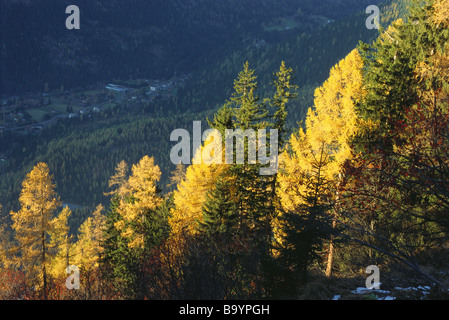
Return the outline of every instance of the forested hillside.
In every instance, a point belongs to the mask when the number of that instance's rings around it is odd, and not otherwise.
[[[329,68],[350,51],[361,41],[369,42],[376,37],[377,31],[365,29],[364,24],[367,16],[363,11],[319,28],[310,33],[301,33],[281,42],[256,46],[258,42],[251,41],[242,47],[226,47],[220,54],[210,55],[185,86],[179,89],[175,97],[143,104],[131,109],[124,105],[119,105],[114,111],[105,114],[99,123],[80,119],[79,125],[66,123],[49,129],[40,137],[13,135],[7,132],[3,133],[3,139],[11,152],[10,161],[0,167],[5,176],[0,182],[0,201],[8,211],[13,209],[17,202],[21,181],[30,168],[38,161],[46,161],[54,173],[59,191],[65,202],[81,206],[93,207],[99,202],[105,204],[106,199],[103,195],[107,186],[107,181],[117,162],[123,159],[131,162],[146,154],[154,155],[162,167],[161,185],[164,189],[169,182],[170,172],[175,169],[168,159],[171,144],[169,140],[171,132],[178,127],[190,130],[192,121],[201,119],[206,127],[206,112],[214,112],[229,96],[233,88],[233,80],[245,61],[249,61],[259,76],[259,91],[262,95],[269,94],[272,74],[283,59],[294,70],[295,82],[299,87],[299,96],[292,105],[287,122],[288,128],[293,128],[304,119],[306,111],[313,103],[313,90],[326,79]],[[402,1],[398,2],[394,1],[381,7],[385,25],[405,12]],[[173,119],[185,119],[180,121]],[[92,164],[86,167],[86,163]]]
[[[202,65],[204,59],[214,53],[218,54],[227,47],[236,48],[244,41],[261,38],[278,39],[282,34],[265,30],[264,25],[276,26],[281,18],[294,17],[298,11],[302,14],[294,24],[294,28],[305,31],[315,28],[322,24],[322,19],[337,19],[380,1],[355,0],[321,1],[318,7],[314,1],[276,0],[236,0],[224,1],[202,0],[154,0],[150,1],[130,0],[125,3],[119,1],[79,0],[75,1],[57,0],[24,1],[2,0],[0,4],[1,24],[2,31],[0,41],[2,49],[0,53],[2,77],[0,92],[11,94],[42,90],[46,82],[53,91],[63,86],[67,88],[85,86],[103,80],[137,78],[170,78],[175,73],[187,73],[195,71],[197,67]],[[68,5],[76,5],[80,8],[82,27],[74,32],[65,28],[65,10]],[[310,20],[309,16],[321,16],[318,20]]]
[[[382,4],[380,31],[365,28],[366,15],[363,11],[274,43],[252,39],[242,47],[230,47],[204,58],[190,80],[169,97],[160,96],[148,103],[118,103],[89,117],[63,119],[36,135],[21,136],[5,130],[1,136],[11,147],[11,158],[1,166],[0,299],[193,299],[216,300],[251,299],[447,299],[449,295],[448,261],[449,221],[449,0],[428,0],[424,1],[393,1]],[[176,143],[169,139],[174,129],[185,129],[192,134],[193,120],[201,120],[207,133],[189,165],[175,164],[169,152]],[[229,149],[223,137],[228,130],[248,132],[248,141]],[[363,289],[367,267],[381,270],[382,282]],[[67,288],[67,266],[80,272],[80,288]],[[279,166],[271,173],[261,174],[273,162]],[[268,139],[260,140],[263,132],[269,130]],[[192,1],[188,4],[201,7],[202,1]],[[256,152],[250,147],[258,140]],[[178,6],[188,3],[176,0]]]

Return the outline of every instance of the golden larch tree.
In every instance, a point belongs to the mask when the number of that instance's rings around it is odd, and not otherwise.
[[[78,240],[75,245],[74,256],[73,262],[82,270],[86,272],[89,272],[99,267],[100,262],[104,251],[103,242],[104,244],[104,232],[106,219],[103,213],[105,208],[100,204],[96,208],[92,216],[87,218],[80,227],[78,233]]]
[[[60,205],[59,198],[55,191],[55,185],[49,171],[47,164],[41,162],[36,165],[31,172],[27,174],[26,178],[23,183],[19,200],[21,208],[18,212],[12,211],[10,214],[14,225],[12,225],[18,245],[17,252],[19,255],[18,264],[24,269],[34,285],[43,289],[44,298],[46,298],[48,268],[51,261],[51,253],[49,250],[49,234],[53,229],[53,213]]]
[[[128,246],[131,248],[144,248],[145,228],[145,223],[146,215],[157,208],[161,204],[163,200],[159,193],[157,184],[161,176],[161,171],[159,166],[155,165],[153,157],[144,156],[137,164],[132,166],[132,173],[127,182],[122,184],[121,192],[123,195],[117,210],[122,219],[115,223],[116,229],[120,232],[122,236],[130,240]]]
[[[284,152],[281,157],[281,165],[283,169],[278,178],[279,182],[279,195],[283,208],[291,212],[300,205],[305,204],[305,195],[309,193],[311,188],[321,188],[326,181],[326,190],[322,190],[323,202],[327,199],[334,201],[338,200],[338,185],[341,178],[341,170],[343,163],[352,156],[350,142],[360,123],[355,111],[355,103],[361,99],[364,94],[362,69],[363,63],[358,50],[354,50],[331,69],[329,77],[321,87],[317,88],[315,92],[314,107],[309,109],[305,123],[305,131],[301,127],[298,133],[292,136],[289,142],[291,152]],[[330,244],[327,275],[330,275],[333,256],[333,243]],[[310,184],[311,178],[314,183]]]
[[[169,222],[172,232],[172,236],[185,233],[191,234],[196,233],[197,221],[202,221],[202,208],[205,201],[207,192],[213,189],[219,175],[223,173],[228,167],[224,162],[224,153],[215,155],[213,150],[223,150],[221,145],[215,148],[216,145],[224,143],[218,139],[212,139],[212,133],[205,141],[202,147],[196,152],[191,165],[187,167],[185,177],[179,184],[173,195],[174,207]],[[205,161],[205,159],[219,159],[220,156],[222,161]]]
[[[13,250],[14,246],[12,241],[10,232],[7,227],[7,223],[5,221],[7,217],[2,217],[4,218],[0,218],[0,269],[8,269],[14,266],[13,257],[14,259]],[[0,214],[2,207],[0,204]]]
[[[431,22],[432,22],[438,26],[447,27],[449,26],[449,0],[435,0],[432,6],[433,12],[433,13],[430,18]]]
[[[51,240],[49,245],[50,249],[53,253],[53,258],[50,265],[50,273],[54,279],[61,279],[66,277],[66,268],[70,265],[71,247],[71,242],[72,238],[69,233],[69,227],[68,220],[72,213],[69,207],[65,206],[58,216],[53,219],[52,224],[52,230],[49,232]]]
[[[358,51],[354,50],[344,59],[331,69],[330,75],[327,81],[315,91],[314,107],[309,109],[305,123],[305,131],[301,127],[298,133],[292,136],[289,142],[292,153],[284,152],[281,157],[284,173],[279,176],[281,191],[279,195],[285,208],[292,211],[297,205],[303,202],[304,186],[300,179],[300,172],[306,173],[312,171],[313,164],[323,151],[330,160],[322,173],[327,180],[335,180],[339,175],[341,166],[351,155],[350,139],[355,133],[358,127],[358,119],[354,108],[355,104],[363,95],[362,61]]]
[[[128,166],[126,162],[123,160],[122,161],[118,163],[115,170],[115,174],[111,177],[108,183],[109,183],[109,188],[114,189],[110,192],[104,194],[107,195],[116,195],[120,197],[121,199],[124,196],[127,189],[128,170]]]

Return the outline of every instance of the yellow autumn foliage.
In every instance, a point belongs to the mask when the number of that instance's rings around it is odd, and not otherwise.
[[[144,156],[137,164],[132,166],[131,175],[127,180],[121,179],[118,188],[120,197],[120,203],[117,210],[122,220],[114,225],[116,229],[120,232],[122,236],[130,240],[128,246],[131,248],[143,248],[144,244],[144,230],[143,225],[145,221],[145,216],[148,212],[156,209],[163,201],[162,197],[158,194],[157,183],[160,179],[161,175],[161,170],[155,163],[153,157]]]
[[[174,203],[175,207],[172,211],[172,215],[169,222],[172,232],[172,236],[185,232],[192,234],[195,233],[196,225],[197,220],[202,221],[202,207],[206,199],[207,192],[213,188],[219,175],[223,173],[228,167],[224,162],[224,153],[221,154],[222,159],[219,161],[220,154],[215,154],[213,150],[223,150],[220,139],[212,138],[213,132],[207,138],[202,146],[195,154],[192,163],[199,163],[190,165],[187,169],[185,177],[178,185],[177,190],[174,191]],[[218,161],[207,161],[214,157]]]
[[[55,190],[55,185],[49,171],[47,164],[42,162],[37,164],[27,176],[22,185],[22,189],[19,200],[21,207],[19,211],[10,213],[13,222],[12,226],[18,246],[15,252],[19,254],[15,261],[15,265],[24,269],[37,287],[45,285],[48,274],[48,269],[51,259],[51,253],[48,249],[48,244],[47,235],[53,231],[54,226],[52,223],[54,211],[60,206],[60,202]]]
[[[57,279],[61,279],[67,276],[66,275],[65,271],[68,265],[70,265],[69,258],[71,254],[71,249],[68,220],[72,213],[69,207],[64,207],[60,214],[53,219],[52,223],[53,229],[49,232],[51,239],[50,246],[51,250],[55,252],[55,255],[51,262],[49,270],[53,278]]]
[[[309,186],[304,183],[304,178],[314,174],[316,163],[321,163],[320,174],[326,181],[335,181],[344,162],[351,157],[351,148],[349,144],[349,140],[357,130],[358,122],[354,107],[356,102],[362,98],[364,93],[362,71],[363,63],[358,50],[354,50],[331,69],[329,77],[321,87],[317,88],[315,92],[314,107],[309,109],[305,123],[305,132],[301,127],[297,135],[292,135],[289,142],[291,149],[291,153],[284,152],[280,159],[283,171],[279,174],[279,195],[283,207],[288,210],[292,210],[304,202],[304,197]]]
[[[81,269],[89,271],[99,267],[101,256],[104,251],[103,243],[104,241],[104,231],[106,220],[106,218],[103,214],[104,208],[100,203],[96,208],[92,216],[87,218],[80,227],[78,233],[79,234],[78,239],[74,247],[74,257],[71,262]]]
[[[433,8],[433,13],[430,18],[430,21],[438,26],[448,27],[449,25],[449,0],[435,0],[432,6]]]

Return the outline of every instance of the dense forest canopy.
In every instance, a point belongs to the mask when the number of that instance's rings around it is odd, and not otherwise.
[[[282,18],[298,16],[297,27],[305,31],[319,26],[321,21],[308,21],[308,15],[321,16],[331,19],[339,19],[378,1],[354,0],[320,1],[318,6],[315,1],[276,0],[233,0],[219,1],[209,0],[199,1],[167,0],[91,1],[87,0],[67,1],[52,0],[30,1],[17,1],[1,0],[1,26],[1,82],[0,93],[14,94],[43,89],[46,82],[52,90],[59,89],[62,85],[66,88],[85,86],[102,80],[137,78],[170,78],[175,73],[189,73],[194,71],[209,57],[214,54],[219,55],[228,48],[236,49],[245,41],[265,38],[271,42],[283,35],[278,32],[265,31],[264,25],[274,25]],[[75,32],[65,29],[65,10],[68,5],[76,5],[80,8],[82,27]]]
[[[54,173],[59,190],[66,202],[83,206],[95,206],[98,201],[106,204],[106,199],[102,196],[115,163],[123,159],[133,162],[146,154],[154,154],[162,168],[161,186],[165,186],[174,167],[168,160],[170,141],[170,132],[177,128],[190,128],[193,120],[206,120],[232,92],[234,79],[244,62],[249,60],[259,75],[259,91],[269,93],[272,74],[283,59],[295,72],[295,81],[299,86],[299,97],[292,106],[286,123],[291,129],[304,119],[307,110],[313,103],[313,90],[326,79],[329,68],[354,48],[360,40],[368,42],[375,38],[377,31],[363,28],[367,14],[362,11],[306,33],[295,31],[285,40],[259,47],[254,42],[230,44],[221,49],[222,53],[208,56],[186,84],[178,89],[175,97],[142,103],[116,103],[113,110],[105,110],[100,120],[80,119],[51,127],[38,137],[30,135],[25,136],[7,131],[2,133],[3,142],[0,146],[0,153],[7,153],[9,160],[0,167],[5,176],[0,182],[1,195],[0,200],[8,211],[16,205],[20,186],[19,182],[37,161],[46,161]],[[386,3],[381,9],[387,13],[383,17],[386,23],[404,14],[403,2]],[[128,69],[121,64],[130,61],[146,66],[148,59],[133,58],[120,61],[120,71]],[[118,64],[110,62],[104,62],[108,69]],[[211,43],[210,50],[218,49]],[[104,54],[108,59],[114,55]],[[2,71],[2,76],[11,74]],[[92,163],[86,169],[85,163]],[[180,52],[186,49],[181,45]],[[232,8],[238,12],[243,9]],[[105,72],[98,72],[102,77]],[[173,65],[163,63],[159,65]]]
[[[0,156],[0,299],[330,299],[338,297],[373,299],[443,299],[448,297],[449,185],[449,31],[448,0],[388,1],[381,4],[380,30],[367,29],[365,5],[349,0],[314,3],[310,1],[154,1],[149,4],[136,0],[126,5],[122,2],[79,1],[80,7],[93,9],[85,16],[86,32],[97,30],[94,39],[82,33],[69,40],[54,42],[67,31],[52,30],[49,20],[45,41],[36,33],[22,32],[19,45],[3,34],[2,81],[13,87],[26,73],[8,57],[16,49],[28,63],[37,65],[37,73],[29,73],[29,82],[42,87],[37,96],[16,94],[3,99]],[[193,165],[171,162],[172,131],[181,128],[191,134],[193,121],[201,121],[209,131],[191,157]],[[215,139],[230,130],[255,133],[232,151],[239,151],[244,160],[223,161],[226,140]],[[14,15],[30,15],[35,4],[24,1],[1,1],[14,28],[24,28]],[[371,270],[382,269],[382,290],[348,290]],[[267,175],[259,174],[266,166],[266,149],[278,150],[277,170]],[[69,84],[59,77],[54,84],[45,78],[63,72],[67,75],[78,68],[86,73]],[[72,291],[66,284],[66,267],[75,268],[80,276],[80,287]],[[83,43],[82,52],[71,52],[66,43]],[[21,52],[24,42],[43,52]],[[214,152],[215,162],[206,162],[203,153]],[[41,2],[44,9],[54,13],[50,0]],[[260,140],[262,131],[270,129],[269,139]],[[249,159],[256,139],[258,144],[253,161]],[[151,69],[156,81],[145,79]],[[95,59],[106,56],[102,65]],[[71,59],[55,61],[55,56]],[[68,49],[68,55],[56,51]]]

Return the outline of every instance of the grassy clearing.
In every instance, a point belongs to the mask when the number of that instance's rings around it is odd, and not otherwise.
[[[67,104],[59,101],[55,101],[57,102],[54,102],[49,106],[53,109],[58,113],[66,113],[67,108]]]
[[[31,116],[33,120],[37,122],[41,122],[45,120],[45,116],[48,114],[51,114],[47,111],[42,109],[28,109],[26,112]]]

